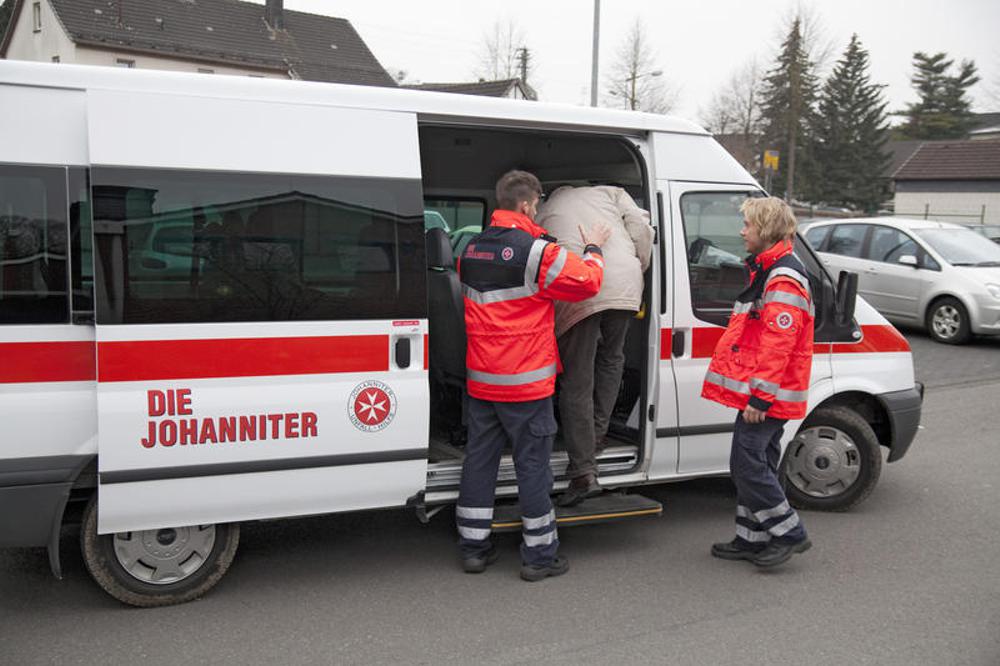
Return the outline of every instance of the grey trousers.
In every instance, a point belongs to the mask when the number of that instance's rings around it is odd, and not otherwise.
[[[568,475],[573,479],[597,473],[595,446],[607,433],[611,414],[620,388],[625,358],[623,350],[628,326],[634,312],[619,310],[608,310],[594,314],[579,322],[557,339],[563,368],[560,378],[559,408],[562,429],[569,459]]]

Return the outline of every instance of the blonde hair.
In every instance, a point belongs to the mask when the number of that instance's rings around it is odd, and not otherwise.
[[[797,226],[796,219],[791,209],[785,201],[776,197],[752,197],[745,200],[741,206],[740,210],[751,225],[756,228],[761,239],[770,246],[783,240],[790,239],[794,236]]]

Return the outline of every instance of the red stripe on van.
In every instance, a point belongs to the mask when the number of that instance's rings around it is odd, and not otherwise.
[[[94,341],[76,341],[70,342],[60,341],[58,342],[22,342],[0,343],[0,383],[35,383],[46,382],[91,381],[95,379],[95,360]]]
[[[722,327],[698,327],[693,330],[692,337],[692,358],[711,358],[719,340],[722,336],[726,329]]]
[[[861,325],[863,338],[855,343],[833,343],[832,348],[832,353],[863,353],[886,352],[909,352],[911,348],[906,339],[892,325]]]
[[[669,360],[672,355],[672,328],[661,328],[660,349],[661,353],[660,360]]]
[[[362,336],[338,336],[183,340],[101,342],[98,346],[98,357],[100,366],[99,381],[106,382],[317,374],[351,372],[372,372],[387,371],[389,367],[389,335],[366,335]]]

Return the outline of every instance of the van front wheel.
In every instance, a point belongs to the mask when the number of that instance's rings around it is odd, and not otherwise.
[[[786,450],[781,469],[787,497],[792,505],[801,509],[832,511],[846,511],[860,503],[872,492],[880,476],[882,464],[880,445],[870,425],[854,411],[844,407],[833,406],[816,409],[806,420]]]
[[[87,569],[98,584],[113,597],[127,604],[142,607],[166,606],[190,601],[203,595],[219,581],[232,563],[239,541],[239,524],[219,524],[157,529],[102,535],[97,534],[97,499],[95,494],[85,509],[81,531],[81,548]]]

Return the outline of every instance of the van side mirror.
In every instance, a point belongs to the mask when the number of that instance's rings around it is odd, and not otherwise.
[[[846,327],[852,324],[854,316],[856,303],[858,284],[858,274],[847,271],[840,271],[838,281],[836,299],[836,325]]]
[[[918,268],[918,261],[916,257],[912,255],[903,255],[898,258],[898,263],[902,265],[910,266],[914,268]]]

